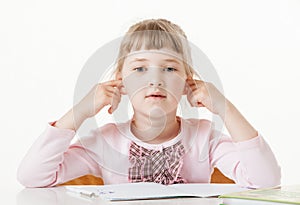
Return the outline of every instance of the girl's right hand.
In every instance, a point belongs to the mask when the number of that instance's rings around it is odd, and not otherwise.
[[[121,95],[120,90],[122,82],[122,80],[112,80],[102,83],[96,84],[86,96],[76,105],[76,109],[82,117],[87,118],[93,117],[95,115],[105,106],[107,105],[111,105],[111,106],[108,111],[111,114],[116,110],[121,99]]]

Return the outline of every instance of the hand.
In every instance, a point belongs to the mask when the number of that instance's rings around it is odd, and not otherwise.
[[[211,83],[193,79],[189,76],[186,81],[187,91],[187,98],[189,102],[192,107],[205,107],[210,111],[215,114],[219,115],[224,113],[225,111],[225,107],[226,99],[222,93]]]
[[[121,87],[122,80],[113,80],[95,85],[89,93],[76,105],[76,109],[80,114],[86,118],[88,118],[92,117],[98,113],[103,107],[107,105],[111,105],[111,106],[108,111],[110,115],[111,114],[116,110],[121,99],[120,87]]]
[[[187,98],[192,107],[205,107],[213,113],[217,114],[221,117],[224,122],[227,129],[234,142],[239,142],[251,139],[259,135],[258,133],[246,119],[230,101],[226,99],[222,93],[211,83],[206,82],[199,80],[195,80],[190,77],[186,81],[186,90]]]

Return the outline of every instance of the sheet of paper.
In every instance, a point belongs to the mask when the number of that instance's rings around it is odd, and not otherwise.
[[[207,197],[218,196],[227,193],[243,191],[245,191],[249,189],[239,187],[235,184],[204,184],[194,183],[190,183],[188,184],[178,184],[170,185],[170,187],[172,187],[176,188],[176,190],[181,192],[183,193],[190,194],[194,196],[203,197]]]
[[[124,184],[109,185],[99,186],[71,186],[66,188],[73,193],[76,188],[79,192],[81,191],[87,193],[95,193],[95,195],[101,197],[102,199],[115,201],[118,200],[133,200],[144,199],[165,198],[169,198],[181,196],[179,192],[174,189],[169,189],[167,186],[155,183],[128,183]]]
[[[240,188],[236,185],[232,184],[179,184],[166,186],[161,184],[153,183],[127,183],[123,184],[119,184],[99,186],[66,186],[67,190],[72,192],[83,193],[83,195],[88,195],[100,197],[105,200],[118,201],[129,200],[150,199],[163,198],[186,197],[204,197],[217,196],[222,194],[227,193],[238,191],[244,191],[245,189]]]

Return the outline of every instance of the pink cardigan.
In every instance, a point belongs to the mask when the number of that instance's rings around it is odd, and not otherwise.
[[[129,165],[128,154],[129,146],[132,141],[148,149],[153,149],[160,150],[165,147],[173,145],[181,139],[186,151],[183,161],[183,165],[180,174],[188,183],[209,183],[214,166],[220,169],[223,174],[232,179],[238,184],[245,187],[265,187],[279,185],[281,176],[280,168],[269,146],[260,135],[250,140],[242,142],[234,143],[231,138],[221,134],[213,129],[211,122],[206,120],[190,119],[181,119],[181,130],[177,137],[171,140],[161,144],[148,144],[140,141],[130,132],[130,121],[123,123],[115,124],[111,123],[92,131],[90,135],[85,137],[81,137],[75,144],[70,145],[71,141],[75,137],[75,132],[71,130],[57,128],[49,125],[32,146],[20,164],[18,171],[18,179],[20,183],[27,187],[48,187],[56,185],[87,174],[92,174],[102,178],[105,184],[124,183],[128,182],[128,169]]]

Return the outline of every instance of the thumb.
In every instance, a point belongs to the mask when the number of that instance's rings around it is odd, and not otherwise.
[[[112,98],[111,102],[111,106],[108,110],[108,113],[111,114],[117,109],[121,99],[121,95],[119,90],[117,88]]]
[[[108,113],[111,114],[113,113],[112,109],[112,105],[108,110]]]

